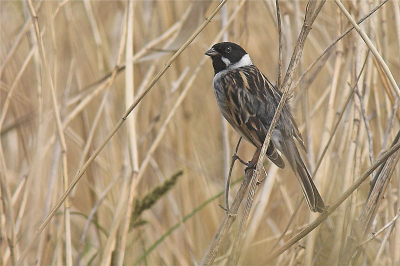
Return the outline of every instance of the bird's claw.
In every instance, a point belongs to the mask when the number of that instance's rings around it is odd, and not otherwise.
[[[248,163],[244,163],[247,167],[245,168],[245,172],[247,172],[249,170],[255,170],[256,168],[256,163],[252,162],[254,161],[249,161]]]

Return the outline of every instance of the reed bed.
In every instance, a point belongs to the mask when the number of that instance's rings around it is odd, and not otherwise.
[[[233,225],[224,236],[217,252],[210,257],[209,248],[218,229],[226,217],[225,182],[239,135],[223,122],[212,91],[213,72],[210,60],[203,53],[215,42],[226,40],[238,43],[248,51],[253,61],[272,82],[282,84],[303,24],[307,1],[279,1],[280,19],[278,23],[275,1],[229,1],[224,5],[217,1],[32,1],[0,1],[1,40],[0,69],[0,170],[0,238],[0,265],[192,265],[196,264],[283,265],[395,265],[400,263],[400,203],[399,131],[400,33],[400,1],[326,1],[313,24],[288,93],[295,118],[305,140],[308,152],[303,155],[328,208],[323,214],[313,214],[304,202],[301,190],[291,169],[280,170],[265,159],[264,167],[269,176],[253,188],[252,207],[244,210],[245,200],[232,218]],[[236,162],[232,170],[229,203],[233,202],[244,176],[245,166]],[[241,159],[250,160],[255,149],[243,140],[237,152]],[[279,71],[279,31],[281,31],[282,72]],[[233,248],[237,235],[243,235],[239,248]],[[237,225],[248,210],[243,230]]]

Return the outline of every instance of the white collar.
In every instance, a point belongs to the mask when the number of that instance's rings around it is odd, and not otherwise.
[[[240,67],[253,65],[252,61],[249,55],[247,54],[245,54],[239,61],[233,64],[232,65],[229,59],[225,57],[221,57],[221,60],[226,64],[227,68],[227,70],[230,70],[235,69]]]

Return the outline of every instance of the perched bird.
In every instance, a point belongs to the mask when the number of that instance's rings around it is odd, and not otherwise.
[[[252,62],[250,57],[244,49],[235,43],[226,42],[216,44],[204,54],[211,57],[214,70],[213,88],[220,111],[225,118],[239,134],[260,150],[264,142],[265,138],[282,95],[260,71]],[[291,113],[288,103],[285,103],[271,138],[267,152],[268,158],[280,168],[284,168],[285,164],[277,149],[284,155],[298,178],[307,203],[313,212],[322,212],[326,207],[304,163],[294,140],[295,138],[302,148],[306,151],[302,137]]]

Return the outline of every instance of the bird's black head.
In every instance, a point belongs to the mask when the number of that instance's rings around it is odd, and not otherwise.
[[[216,44],[204,54],[211,57],[213,64],[215,74],[221,71],[228,69],[233,69],[244,66],[248,65],[252,65],[251,59],[247,53],[243,48],[236,44],[231,42],[222,42]]]

